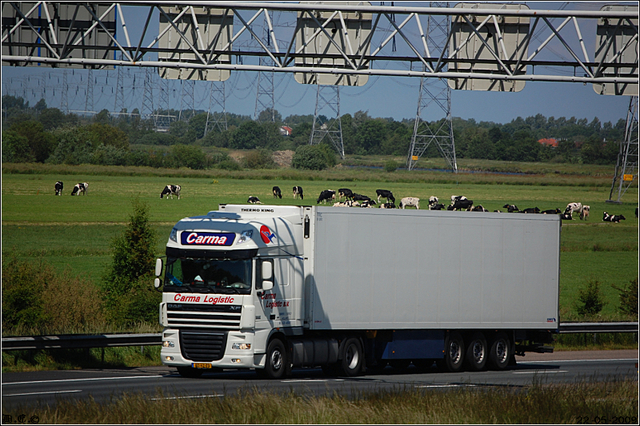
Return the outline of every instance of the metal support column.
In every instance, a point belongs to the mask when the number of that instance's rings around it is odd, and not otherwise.
[[[607,202],[622,204],[621,199],[632,183],[638,179],[638,97],[634,96],[630,99],[625,128],[625,140],[621,142],[613,179],[609,198]],[[612,198],[617,182],[617,200],[612,200]]]
[[[314,120],[310,140],[311,145],[321,144],[326,136],[333,145],[342,159],[344,159],[344,148],[340,115],[340,109],[339,86],[333,85],[329,86],[325,86],[318,84]],[[328,109],[334,112],[334,118],[329,118],[327,122],[322,123],[319,117],[321,111]]]

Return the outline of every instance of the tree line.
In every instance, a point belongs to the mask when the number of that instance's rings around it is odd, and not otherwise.
[[[277,150],[297,150],[310,144],[314,115],[293,115],[283,118],[278,111],[264,110],[255,121],[247,115],[213,113],[207,125],[207,113],[202,111],[157,110],[158,115],[181,117],[180,121],[175,120],[162,132],[157,131],[152,120],[142,118],[138,110],[123,111],[113,117],[106,109],[91,117],[66,114],[56,108],[49,108],[43,99],[32,107],[22,97],[2,96],[2,162],[34,162],[64,164],[132,165],[158,167],[188,167],[196,170],[217,167],[228,169],[275,167],[269,152]],[[453,118],[452,123],[457,158],[465,158],[535,162],[542,161],[599,164],[615,164],[620,143],[624,138],[625,120],[601,123],[597,117],[592,120],[560,117],[548,117],[538,114],[532,117],[517,118],[506,124]],[[366,110],[340,116],[345,155],[381,155],[406,156],[410,148],[415,119],[372,118]],[[238,164],[226,154],[227,149],[256,150],[244,164]],[[421,123],[420,133],[438,134],[444,126],[442,120]],[[432,143],[423,157],[440,157],[436,144]],[[333,163],[328,145],[321,150],[329,167]],[[544,138],[556,138],[557,146],[545,145],[537,142]],[[330,124],[330,118],[319,116],[317,125]],[[291,127],[291,134],[286,136],[281,133],[282,126]]]

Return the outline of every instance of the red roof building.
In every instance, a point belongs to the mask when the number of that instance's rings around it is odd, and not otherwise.
[[[556,147],[558,146],[558,142],[556,139],[550,138],[545,138],[538,140],[538,142],[543,145],[549,146]]]

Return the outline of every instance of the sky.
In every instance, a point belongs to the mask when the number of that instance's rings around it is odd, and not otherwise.
[[[590,122],[596,117],[603,123],[609,121],[613,124],[626,118],[630,100],[629,96],[604,96],[595,93],[591,84],[556,82],[527,82],[523,90],[516,93],[451,90],[451,113],[453,117],[505,124],[519,117],[524,118],[541,114],[546,117],[585,118]],[[396,120],[415,119],[418,110],[419,78],[378,76],[369,78],[367,84],[361,87],[340,86],[340,115],[366,110],[370,117],[392,118]],[[63,86],[62,70],[45,67],[12,67],[2,66],[2,93],[25,97],[33,106],[43,96],[49,107],[61,107]],[[297,84],[292,73],[274,73],[275,109],[285,118],[290,115],[313,115],[315,111],[317,86]],[[226,112],[255,116],[258,72],[233,72],[224,85],[226,96]],[[105,109],[115,112],[115,97],[116,71],[92,71],[94,81],[93,96],[93,111]],[[67,75],[68,90],[66,94],[70,111],[85,111],[88,72],[84,70],[68,70]],[[130,112],[135,108],[142,109],[144,70],[133,67],[125,69],[125,104]],[[572,2],[558,3],[527,2],[530,9],[564,9],[599,10],[604,2]],[[196,110],[209,110],[209,98],[210,82],[195,82],[194,106]],[[180,109],[180,81],[170,80],[171,108]],[[422,118],[429,121],[441,118],[444,110],[432,103],[422,111]],[[590,35],[583,29],[586,45],[595,47],[595,23]],[[137,29],[135,22],[128,18],[127,26],[133,35]],[[552,59],[571,59],[558,49],[559,55]],[[335,114],[326,108],[319,113],[329,116]],[[221,109],[214,104],[212,111]],[[160,80],[155,74],[154,80]]]

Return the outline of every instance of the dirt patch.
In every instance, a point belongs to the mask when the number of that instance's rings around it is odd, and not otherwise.
[[[274,161],[278,166],[283,167],[291,167],[292,159],[295,151],[289,150],[285,150],[283,151],[274,151],[272,157]]]

